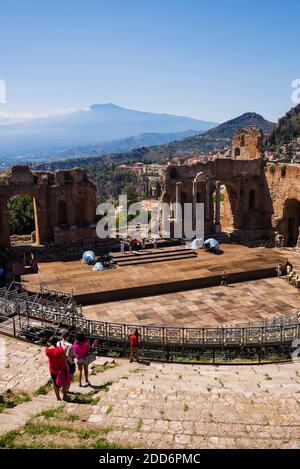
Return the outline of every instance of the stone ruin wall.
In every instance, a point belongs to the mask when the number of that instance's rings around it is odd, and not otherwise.
[[[271,217],[273,230],[283,235],[287,241],[289,241],[291,228],[296,231],[296,226],[290,227],[291,223],[299,226],[300,220],[300,165],[272,164],[267,164],[265,167],[265,172],[267,191],[266,197],[271,201]],[[298,247],[299,245],[299,237],[298,239]]]
[[[214,233],[216,226],[216,208],[214,200],[217,196],[217,188],[224,185],[226,189],[223,209],[222,228],[227,228],[233,231],[253,229],[262,230],[266,229],[262,187],[263,187],[263,158],[248,160],[234,160],[225,158],[198,164],[191,165],[171,166],[167,169],[164,187],[163,201],[173,204],[179,199],[181,203],[192,203],[196,201],[205,204],[205,233]],[[253,191],[255,200],[250,208],[249,201]]]
[[[210,233],[217,233],[215,208],[213,200],[216,189],[216,184],[224,185],[226,189],[223,207],[222,230],[226,229],[239,235],[233,239],[240,241],[265,237],[274,238],[277,232],[284,236],[286,243],[300,246],[299,228],[300,222],[300,165],[287,165],[269,164],[264,161],[262,149],[263,135],[261,131],[256,129],[239,129],[233,137],[231,158],[227,158],[191,165],[169,166],[167,170],[163,188],[163,200],[170,203],[175,202],[177,197],[181,197],[181,202],[188,202],[192,203],[195,196],[195,188],[193,191],[193,181],[198,178],[196,201],[206,203],[205,216],[205,232]]]
[[[19,165],[13,166],[10,171],[0,174],[0,248],[10,247],[10,227],[7,203],[12,196],[26,194],[32,196],[34,205],[35,225],[35,237],[37,244],[53,243],[57,245],[66,245],[78,242],[84,239],[95,239],[96,235],[95,225],[96,209],[96,187],[87,177],[86,173],[78,168],[67,171],[50,172],[38,171],[31,171],[28,166]]]
[[[249,129],[238,129],[234,135],[232,141],[232,151],[231,155],[233,159],[240,159],[244,160],[261,158],[262,154],[263,140],[263,132],[258,129],[253,128]]]

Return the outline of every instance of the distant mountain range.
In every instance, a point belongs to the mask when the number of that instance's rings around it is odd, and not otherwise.
[[[113,153],[109,153],[102,156],[96,156],[90,153],[85,155],[85,158],[77,157],[66,160],[33,165],[37,169],[44,169],[53,170],[70,168],[76,166],[87,167],[91,165],[95,166],[113,162],[118,163],[138,161],[152,161],[163,162],[172,157],[177,156],[182,156],[194,153],[199,153],[212,151],[224,148],[230,146],[233,135],[238,128],[248,128],[255,127],[261,129],[267,135],[271,134],[274,124],[264,119],[261,115],[254,113],[245,113],[245,114],[219,125],[204,133],[193,136],[161,145],[151,146],[145,146],[134,148],[129,151]]]
[[[37,159],[51,159],[52,154],[57,158],[57,153],[79,146],[96,146],[105,143],[108,149],[99,151],[122,151],[130,149],[134,142],[121,143],[120,149],[120,139],[127,139],[133,136],[139,136],[137,144],[142,145],[163,143],[178,137],[176,135],[166,136],[159,140],[154,134],[171,134],[188,131],[189,135],[197,133],[209,130],[214,127],[215,123],[194,119],[188,117],[165,114],[158,114],[127,109],[111,104],[94,104],[85,110],[25,121],[17,123],[0,125],[0,156],[6,161],[24,160],[28,161],[33,157]],[[112,145],[114,140],[118,140],[116,146]],[[179,139],[187,135],[179,135]],[[151,138],[148,134],[153,134]]]
[[[115,140],[95,145],[82,145],[66,149],[62,149],[33,153],[13,158],[13,162],[19,164],[32,163],[44,161],[49,161],[47,162],[66,160],[77,158],[87,158],[95,156],[99,157],[103,155],[114,153],[118,153],[130,151],[135,148],[141,148],[159,145],[182,139],[199,134],[199,130],[189,130],[185,131],[168,133],[144,133],[140,135],[129,137],[125,139]],[[9,157],[9,161],[12,161],[12,157]]]

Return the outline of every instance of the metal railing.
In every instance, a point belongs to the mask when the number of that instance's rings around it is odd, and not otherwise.
[[[49,301],[41,302],[26,296],[19,290],[16,295],[9,295],[4,290],[0,292],[0,332],[17,337],[24,336],[24,329],[38,326],[42,330],[49,331],[49,335],[59,333],[60,328],[67,328],[74,332],[77,328],[83,330],[90,339],[98,339],[107,353],[115,352],[126,355],[128,348],[128,334],[134,329],[138,329],[142,340],[142,347],[150,359],[158,359],[175,360],[176,356],[183,357],[195,356],[202,357],[210,353],[229,354],[234,350],[235,357],[242,356],[246,350],[250,353],[256,354],[266,348],[286,351],[295,339],[300,339],[300,313],[287,317],[281,316],[259,322],[246,323],[221,327],[201,327],[197,328],[185,327],[167,327],[151,325],[137,325],[105,322],[87,319],[82,316],[64,311],[57,307],[57,303]],[[25,335],[28,340],[34,340],[34,333]]]
[[[116,323],[112,323],[86,319],[80,316],[63,314],[41,304],[27,302],[21,307],[17,305],[12,313],[21,315],[28,318],[38,320],[42,325],[51,324],[83,330],[88,336],[113,341],[127,341],[129,332],[134,329],[138,329],[143,342],[151,344],[189,346],[205,347],[209,346],[216,347],[224,347],[233,346],[244,347],[277,345],[289,343],[296,339],[300,338],[300,314],[289,317],[281,317],[259,323],[250,323],[233,326],[197,328],[167,327],[144,325],[135,325]],[[3,311],[4,305],[0,303],[0,313],[6,315],[8,311]]]

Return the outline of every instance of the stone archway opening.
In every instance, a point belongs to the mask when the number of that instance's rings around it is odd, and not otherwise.
[[[236,147],[234,151],[234,155],[236,158],[240,156],[241,152],[240,153],[240,148],[238,147]]]
[[[249,210],[255,210],[256,208],[256,192],[253,188],[251,191],[250,189],[249,196]]]
[[[285,226],[285,230],[286,246],[296,246],[298,239],[299,235],[300,219],[300,201],[296,199],[287,199],[284,205],[283,221]]]
[[[8,217],[9,233],[10,244],[13,245],[22,244],[26,244],[30,245],[36,242],[38,230],[37,216],[36,199],[29,194],[17,194],[12,196],[8,199],[6,204]]]
[[[232,230],[237,228],[236,214],[238,197],[236,189],[232,186],[224,183],[221,187],[221,206],[222,228],[223,230],[228,231]]]
[[[184,223],[185,206],[185,205],[188,201],[188,197],[186,192],[182,191],[181,194],[181,203],[182,215],[182,219]]]

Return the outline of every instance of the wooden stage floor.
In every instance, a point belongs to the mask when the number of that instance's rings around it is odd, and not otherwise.
[[[93,304],[132,298],[140,298],[145,296],[170,293],[219,285],[221,272],[226,269],[230,282],[239,282],[275,276],[277,265],[285,262],[284,258],[278,253],[271,249],[261,248],[249,248],[239,245],[222,245],[223,254],[216,255],[199,250],[197,257],[187,259],[137,265],[125,266],[105,271],[93,272],[91,266],[84,265],[81,261],[39,263],[39,274],[29,274],[22,277],[25,286],[28,291],[36,291],[39,284],[51,289],[68,292],[73,290],[78,304]]]

